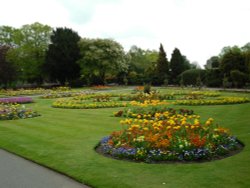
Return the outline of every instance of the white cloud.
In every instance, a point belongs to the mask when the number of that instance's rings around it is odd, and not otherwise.
[[[113,38],[119,42],[127,49],[134,44],[143,48],[158,49],[161,42],[163,44],[169,59],[174,48],[178,47],[187,58],[192,61],[198,61],[201,65],[205,64],[207,59],[213,55],[217,55],[224,46],[233,45],[237,45],[241,46],[250,41],[249,33],[250,27],[248,20],[250,16],[250,0],[147,0],[42,0],[38,1],[30,0],[9,0],[1,3],[0,22],[3,25],[8,25],[18,27],[25,24],[29,24],[37,21],[55,27],[64,26],[69,27],[77,31],[83,37],[104,37]]]

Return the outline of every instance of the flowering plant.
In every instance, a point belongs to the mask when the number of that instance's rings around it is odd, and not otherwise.
[[[40,116],[39,114],[31,109],[27,108],[23,105],[22,106],[19,104],[0,104],[0,120],[4,120],[21,119],[30,118],[38,116]]]
[[[18,104],[25,103],[32,103],[33,101],[34,100],[30,97],[13,97],[9,98],[0,98],[0,103],[20,103]]]
[[[156,113],[148,119],[145,117],[138,116],[133,119],[125,119],[120,121],[123,128],[119,131],[115,131],[100,141],[98,149],[103,153],[116,157],[148,162],[157,161],[185,161],[206,160],[210,160],[229,153],[230,151],[238,149],[240,145],[236,138],[230,134],[229,130],[214,124],[214,120],[211,118],[207,119],[203,124],[198,115],[193,115],[173,113],[167,111],[163,113]]]
[[[213,99],[208,99],[192,100],[178,100],[174,102],[174,104],[181,105],[218,105],[233,104],[246,103],[250,102],[250,100],[248,98],[242,97],[219,97],[221,98]]]
[[[52,107],[61,108],[65,108],[82,109],[88,109],[103,108],[107,108],[122,107],[126,107],[127,105],[127,103],[123,102],[107,101],[109,102],[88,102],[80,100],[68,99],[70,100],[63,99],[59,99],[54,102],[53,101]]]

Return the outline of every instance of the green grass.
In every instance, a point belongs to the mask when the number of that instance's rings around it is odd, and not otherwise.
[[[90,109],[86,110],[82,109],[62,109],[50,107],[52,100],[42,99],[35,99],[36,103],[27,105],[38,111],[42,116],[30,119],[2,121],[0,121],[0,147],[70,176],[77,180],[93,187],[121,188],[126,187],[140,188],[143,187],[155,188],[162,187],[218,187],[222,188],[235,187],[250,187],[250,115],[250,104],[207,106],[183,106],[185,108],[192,109],[204,119],[212,117],[221,125],[228,128],[246,145],[243,151],[238,154],[225,159],[202,163],[182,164],[154,164],[136,163],[118,160],[113,159],[101,156],[94,151],[94,147],[101,138],[109,134],[114,130],[120,130],[119,118],[112,117],[112,113],[118,109]],[[174,108],[180,108],[181,106],[177,106]]]

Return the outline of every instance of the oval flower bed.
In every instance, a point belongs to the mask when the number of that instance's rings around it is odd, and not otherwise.
[[[21,104],[26,103],[32,103],[33,101],[34,100],[30,97],[12,97],[10,98],[0,98],[0,103],[5,103],[3,104],[8,103],[17,103]]]
[[[61,108],[78,109],[88,109],[103,108],[107,108],[122,107],[126,107],[127,105],[127,103],[123,102],[116,102],[112,101],[106,102],[87,102],[79,100],[72,100],[74,99],[69,100],[63,99],[59,99],[54,102],[53,101],[52,107]]]
[[[154,162],[161,161],[159,162],[170,161],[193,161],[210,160],[220,158],[226,155],[229,155],[233,152],[239,150],[243,147],[237,139],[229,133],[229,130],[218,126],[213,123],[213,119],[209,118],[205,123],[201,123],[199,115],[175,114],[165,112],[163,121],[158,117],[156,117],[150,120],[146,119],[126,119],[121,121],[123,128],[121,131],[115,131],[109,136],[103,138],[96,148],[98,152],[115,158],[128,159],[135,161]],[[154,115],[159,117],[159,114]]]
[[[21,119],[30,118],[38,116],[40,116],[41,115],[31,109],[27,108],[23,105],[15,104],[0,104],[0,120],[6,120]]]
[[[204,99],[196,100],[178,100],[174,102],[174,104],[181,105],[217,105],[234,104],[246,103],[250,102],[250,100],[248,98],[242,97],[223,97],[219,98],[211,100]]]

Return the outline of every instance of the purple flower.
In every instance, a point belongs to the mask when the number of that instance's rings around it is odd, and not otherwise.
[[[0,98],[0,103],[5,103],[3,104],[8,103],[17,103],[21,104],[25,103],[29,103],[33,102],[33,99],[30,97],[13,97],[11,98]]]

